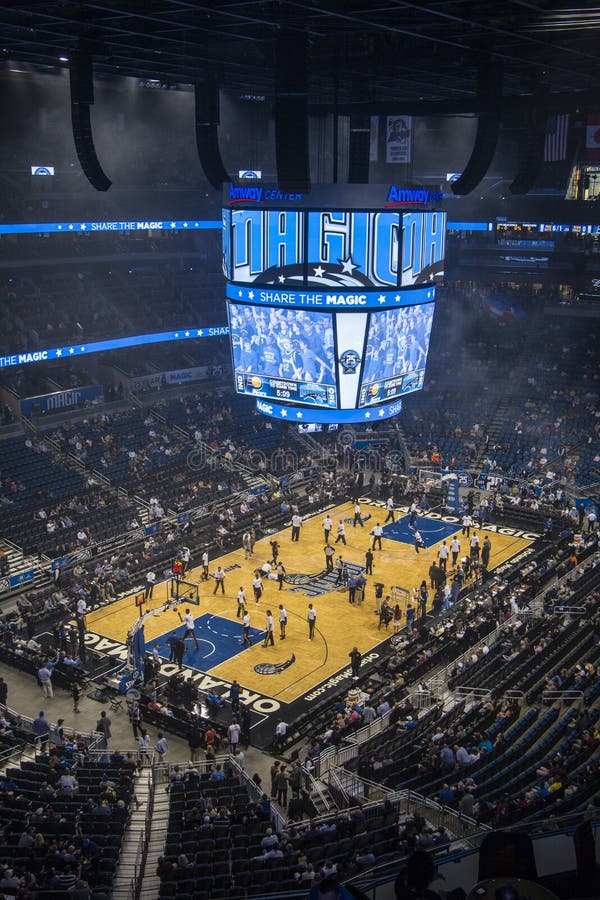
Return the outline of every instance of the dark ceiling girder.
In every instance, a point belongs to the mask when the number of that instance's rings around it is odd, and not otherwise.
[[[9,58],[39,66],[56,66],[60,55],[69,55],[83,38],[92,42],[96,75],[132,76],[192,85],[210,66],[222,89],[274,96],[274,64],[277,29],[284,16],[287,30],[306,33],[309,41],[307,97],[311,113],[330,112],[333,107],[333,79],[340,83],[338,112],[348,115],[399,113],[448,114],[479,113],[471,98],[475,93],[475,72],[481,52],[504,61],[506,105],[526,103],[520,93],[541,87],[549,97],[571,93],[577,103],[595,108],[600,90],[600,12],[588,11],[577,28],[572,15],[566,21],[556,12],[556,5],[537,0],[471,0],[355,0],[345,5],[336,0],[199,0],[65,0],[51,4],[22,0],[17,4],[0,4],[0,33]],[[353,104],[352,85],[362,80],[369,88],[365,104]]]
[[[467,114],[479,114],[483,108],[476,95],[453,100],[431,100],[408,98],[398,98],[391,101],[363,101],[339,103],[336,108],[338,114],[347,116],[364,114],[368,111],[369,115],[399,115],[452,116]],[[588,108],[595,108],[598,104],[599,90],[586,90],[575,93],[551,94],[545,95],[545,103],[549,112],[567,112]],[[531,108],[535,101],[535,96],[528,95],[504,97],[500,104],[501,113],[506,114]],[[309,104],[309,114],[316,116],[331,114],[334,108],[333,103]]]

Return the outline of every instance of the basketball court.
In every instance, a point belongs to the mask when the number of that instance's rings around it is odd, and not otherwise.
[[[330,538],[335,542],[337,523],[345,521],[347,546],[340,541],[333,547],[355,574],[365,570],[365,552],[372,544],[371,530],[377,522],[384,527],[381,551],[375,549],[373,575],[368,577],[363,605],[350,605],[347,590],[336,584],[336,573],[326,573],[322,523],[324,512],[305,521],[298,542],[292,542],[290,527],[257,541],[252,559],[246,560],[242,548],[210,560],[211,576],[219,563],[225,571],[225,594],[214,592],[215,580],[201,581],[201,566],[188,570],[184,579],[199,586],[199,605],[188,604],[194,617],[198,649],[187,639],[184,667],[202,689],[226,693],[233,678],[240,681],[247,699],[254,695],[253,709],[264,714],[275,713],[289,720],[294,716],[290,705],[313,699],[349,677],[349,653],[356,644],[367,666],[382,654],[393,630],[380,629],[375,607],[374,584],[384,583],[384,597],[398,587],[411,594],[424,578],[429,586],[428,570],[443,539],[449,542],[456,533],[461,543],[460,556],[468,555],[468,538],[462,536],[458,516],[420,515],[415,523],[425,545],[417,554],[407,509],[397,509],[395,522],[383,526],[388,511],[374,504],[360,501],[364,525],[353,527],[354,505],[350,502],[328,510],[334,523]],[[156,647],[164,660],[161,673],[169,676],[178,670],[169,661],[168,636],[185,631],[180,619],[186,608],[186,592],[182,589],[183,603],[169,608],[172,597],[172,581],[157,583],[152,596],[141,609],[156,612],[145,621],[146,650]],[[123,649],[129,629],[139,613],[133,594],[86,616],[90,638],[100,650],[103,638]],[[491,540],[490,571],[496,568],[527,548],[537,535],[489,525],[483,530]],[[288,573],[281,591],[276,580],[263,579],[263,596],[257,605],[252,592],[253,571],[271,559],[270,541],[275,538],[280,542],[279,558]],[[251,647],[243,646],[241,619],[237,617],[237,593],[243,586],[251,619]],[[275,647],[263,647],[267,609],[271,609],[275,623]],[[314,640],[308,641],[307,609],[312,602],[317,614]],[[279,639],[279,603],[284,604],[288,619],[285,640]],[[405,613],[406,594],[400,603]]]

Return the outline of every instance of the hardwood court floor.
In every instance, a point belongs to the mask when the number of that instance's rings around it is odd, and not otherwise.
[[[468,539],[461,537],[459,524],[432,517],[419,517],[417,526],[432,545],[416,554],[413,543],[383,538],[381,551],[375,550],[374,575],[369,577],[364,603],[360,606],[349,604],[347,593],[330,587],[315,577],[325,569],[324,544],[322,525],[323,513],[304,522],[299,542],[291,542],[290,528],[256,542],[253,559],[245,560],[241,548],[210,561],[210,573],[219,562],[226,571],[225,594],[213,595],[214,581],[200,582],[201,567],[193,568],[185,578],[200,585],[200,606],[190,607],[196,618],[204,617],[196,626],[198,639],[209,627],[211,640],[230,642],[220,657],[226,660],[211,668],[209,659],[202,663],[186,660],[186,664],[208,673],[214,678],[229,682],[235,678],[246,688],[285,703],[291,703],[349,664],[349,653],[356,644],[363,655],[379,653],[378,646],[392,631],[378,630],[378,618],[375,613],[374,582],[384,582],[386,595],[395,584],[411,591],[425,578],[429,585],[428,570],[444,537],[449,544],[455,531],[461,542],[461,556],[468,551]],[[384,523],[386,511],[374,505],[362,503],[362,515],[367,519],[364,528],[352,526],[353,504],[347,503],[330,510],[334,525],[331,536],[335,540],[337,520],[346,519],[346,548],[341,542],[334,546],[347,562],[364,566],[364,555],[372,540],[369,533],[376,522]],[[128,630],[138,614],[132,595],[87,616],[87,626],[90,631],[124,643]],[[280,592],[276,581],[263,580],[264,594],[258,606],[254,601],[252,589],[253,570],[271,558],[270,541],[276,537],[280,544],[279,556],[289,576],[299,576],[300,584],[286,584]],[[253,628],[263,631],[267,609],[271,609],[275,622],[275,646],[265,648],[258,634],[252,647],[242,650],[240,619],[236,619],[237,593],[244,586]],[[517,536],[504,529],[507,533],[489,532],[491,543],[490,569],[494,569],[528,547],[535,535]],[[145,625],[146,645],[181,625],[177,610],[171,609],[149,619]],[[160,607],[168,598],[168,586],[167,582],[155,586],[154,596],[144,610]],[[279,640],[278,604],[283,602],[288,615],[286,640]],[[314,640],[308,641],[307,605],[313,603],[317,616]],[[258,674],[254,667],[262,663],[275,663],[275,674]],[[224,619],[233,624],[228,636],[219,637],[218,623]],[[401,509],[396,514],[397,519],[408,512]],[[435,540],[437,530],[441,536]]]

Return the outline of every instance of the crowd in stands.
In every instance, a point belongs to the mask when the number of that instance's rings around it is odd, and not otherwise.
[[[442,289],[430,349],[430,379],[426,390],[405,399],[402,422],[412,454],[451,470],[476,466],[485,473],[521,479],[559,480],[568,485],[597,480],[600,460],[595,452],[599,397],[598,354],[593,337],[585,323],[569,323],[569,341],[565,340],[563,326],[538,312],[528,312],[531,321],[517,321],[501,326],[485,312],[469,316],[469,325],[461,329],[455,302],[464,304],[471,295],[465,285],[453,284]],[[538,341],[543,343],[544,355],[531,352]],[[504,362],[510,347],[511,367],[508,371]],[[440,378],[444,365],[450,377]]]
[[[180,328],[224,325],[226,318],[221,278],[216,270],[208,271],[212,247],[207,232],[184,234],[161,231],[123,234],[108,241],[101,236],[52,235],[51,239],[38,236],[9,236],[0,243],[0,256],[31,258],[30,249],[35,248],[47,258],[40,257],[38,265],[30,265],[25,272],[20,266],[4,276],[0,350],[4,354],[18,353],[112,338],[117,334],[142,334]],[[61,249],[60,241],[68,243]]]
[[[278,883],[309,886],[319,877],[352,875],[388,857],[444,843],[449,835],[416,818],[400,820],[392,808],[367,824],[360,808],[318,825],[294,822],[277,834],[270,832],[269,799],[284,806],[303,795],[303,776],[326,750],[340,746],[378,718],[387,725],[375,741],[362,743],[356,773],[395,789],[407,786],[472,820],[497,825],[594,806],[600,784],[600,737],[594,701],[599,694],[597,532],[593,511],[573,507],[567,488],[597,475],[598,363],[594,341],[582,331],[568,347],[555,327],[544,328],[545,363],[527,360],[531,335],[518,338],[524,355],[510,374],[505,371],[505,352],[514,332],[489,345],[486,322],[466,336],[453,322],[454,313],[442,300],[431,351],[435,363],[426,391],[405,399],[403,425],[412,454],[442,471],[478,466],[496,481],[494,491],[468,513],[494,522],[511,513],[529,512],[545,530],[543,547],[511,577],[487,587],[484,571],[459,562],[449,584],[431,585],[433,604],[417,612],[410,630],[397,630],[394,651],[351,702],[345,693],[316,704],[290,728],[277,750],[289,749],[309,727],[312,741],[302,766],[279,771],[271,798],[239,800],[237,774],[210,767],[206,785],[196,773],[177,774],[170,787],[172,838],[159,865],[162,898],[200,890],[199,880],[209,877],[215,898]],[[89,415],[28,438],[3,440],[0,455],[4,533],[31,553],[59,557],[90,548],[120,530],[129,542],[94,559],[57,569],[52,586],[20,597],[17,613],[0,618],[0,657],[36,675],[45,667],[65,689],[86,678],[85,648],[77,628],[65,624],[78,615],[78,606],[96,607],[143,582],[148,571],[164,573],[183,542],[215,554],[239,544],[245,530],[280,526],[296,508],[305,513],[326,501],[364,491],[373,496],[429,500],[411,476],[392,479],[388,470],[356,483],[344,470],[345,450],[333,435],[307,446],[294,431],[247,411],[246,401],[217,390],[197,391],[116,412]],[[44,783],[22,789],[22,773],[1,785],[0,809],[24,790],[36,790],[44,803],[32,811],[33,793],[19,809],[19,833],[11,826],[3,835],[9,846],[21,844],[10,876],[18,889],[61,889],[78,879],[110,887],[111,868],[100,868],[87,840],[102,846],[85,828],[102,817],[124,825],[132,798],[130,771],[124,781],[104,777],[84,792],[85,766],[65,751],[56,763],[51,755],[37,761]],[[212,759],[215,740],[225,740],[224,721],[205,707],[191,717],[179,703],[179,689],[150,676],[140,702],[143,720],[186,737]],[[432,674],[447,668],[448,688],[489,691],[484,701],[467,709],[463,700],[442,715]],[[135,288],[124,307],[132,323],[142,293],[150,290],[176,316],[155,269],[131,276]],[[50,843],[38,841],[39,823],[55,823],[56,805],[71,803]],[[81,370],[62,368],[58,384],[72,387],[85,382]],[[78,785],[69,798],[55,785],[69,770]],[[299,492],[273,481],[300,472],[305,480]],[[13,724],[0,722],[0,741],[22,740]],[[54,631],[51,645],[40,645],[35,638],[41,621]],[[398,451],[393,433],[381,428],[379,449]],[[544,591],[543,615],[531,617],[531,604],[557,576],[559,581]],[[21,392],[40,387],[20,372],[13,385]],[[58,284],[78,307],[83,286]],[[561,709],[550,705],[553,692],[574,692]],[[263,477],[265,491],[250,493],[248,474]],[[587,633],[566,609],[580,606]],[[170,351],[157,353],[156,366],[168,366]],[[581,546],[572,542],[578,528],[587,534]],[[182,276],[180,297],[192,285]],[[205,507],[198,520],[187,515]],[[501,696],[513,688],[520,698]],[[121,306],[117,289],[110,302]]]
[[[270,805],[277,796],[277,776],[272,781],[271,793],[252,800],[233,766],[221,773],[220,766],[203,775],[190,766],[187,770],[176,768],[171,774],[169,831],[164,854],[158,861],[157,872],[161,880],[160,897],[170,897],[186,891],[200,897],[241,896],[303,890],[333,876],[341,880],[358,874],[385,860],[407,857],[416,847],[445,846],[451,838],[443,827],[433,828],[421,815],[404,816],[388,801],[366,808],[356,805],[343,812],[312,819],[291,815],[287,823],[276,829],[271,822]],[[299,798],[301,789],[300,782],[292,787],[293,798]]]
[[[44,733],[39,742],[35,761],[22,761],[19,767],[8,767],[0,778],[0,820],[3,826],[0,841],[0,889],[5,895],[35,897],[41,892],[48,897],[72,895],[85,900],[110,896],[121,845],[132,807],[136,802],[133,785],[138,762],[118,754],[98,762],[88,757],[87,742],[80,737],[66,738],[59,726],[54,734]]]

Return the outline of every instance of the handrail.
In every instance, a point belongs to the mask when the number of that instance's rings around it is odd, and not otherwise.
[[[134,900],[141,900],[145,871],[148,860],[148,855],[152,826],[151,821],[155,795],[155,787],[154,768],[152,767],[148,775],[148,798],[147,807],[144,825],[138,846],[138,854],[136,854],[135,869],[136,875],[134,879],[133,894]],[[141,856],[139,851],[141,848]]]
[[[471,695],[479,699],[491,699],[492,693],[490,689],[479,688],[474,686],[465,685],[461,685],[454,690],[454,693],[464,696]]]
[[[509,700],[517,700],[521,701],[525,700],[525,692],[521,690],[515,689],[507,689],[502,696]]]
[[[342,782],[340,776],[340,771],[346,772],[347,770],[332,769],[328,773],[327,782],[330,793],[332,788],[340,793],[345,807],[350,807],[352,798],[345,786]],[[335,805],[339,807],[337,800]],[[348,773],[349,775],[354,773]]]
[[[139,750],[112,748],[104,748],[92,747],[87,751],[86,758],[89,762],[106,761],[106,757],[116,753],[124,755],[131,754],[137,765],[141,769],[145,763],[153,770],[156,760],[157,753],[152,749],[143,751]]]
[[[568,615],[575,617],[583,617],[590,612],[584,607],[575,607],[563,606],[559,605],[555,611],[555,614]]]
[[[314,791],[319,797],[323,803],[326,810],[331,810],[331,805],[325,796],[317,781],[311,772],[309,772],[304,766],[301,767],[306,779],[306,783],[310,794]]]
[[[568,689],[564,690],[542,690],[542,703],[548,702],[551,703],[558,701],[562,704],[564,702],[568,702],[577,701],[582,707],[584,702],[584,692],[577,689]]]
[[[321,751],[315,762],[315,770],[319,776],[326,774],[329,770],[358,757],[360,746],[387,728],[391,714],[391,710],[382,716],[379,716],[370,723],[357,730],[354,734],[344,737],[344,743],[341,747],[331,746]]]
[[[352,771],[345,768],[339,770],[334,770],[329,773],[327,778],[336,777],[340,784],[340,788],[347,797],[349,806],[356,802],[362,791],[362,797],[380,801],[384,799],[392,797],[396,793],[393,788],[390,788],[383,784],[363,777]],[[341,776],[348,782],[345,786],[342,782]],[[349,786],[350,790],[355,789],[355,793],[350,793]]]
[[[12,725],[17,728],[21,728],[23,725],[28,726],[26,730],[29,730],[33,723],[33,718],[24,715],[8,706],[0,706],[0,710],[7,715]],[[88,754],[92,752],[95,744],[101,736],[98,732],[93,731],[89,732],[77,732],[83,739],[89,742],[86,751]],[[30,743],[36,747],[36,741],[39,743],[38,735],[37,737],[31,729],[31,739]],[[56,725],[50,722],[51,729],[55,729]],[[49,735],[52,734],[52,730]]]

